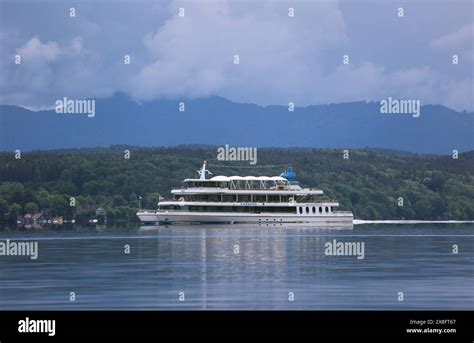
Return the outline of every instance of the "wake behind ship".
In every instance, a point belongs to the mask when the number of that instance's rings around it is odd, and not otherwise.
[[[352,226],[353,220],[352,212],[335,210],[340,204],[336,201],[323,199],[323,190],[311,188],[302,188],[297,181],[293,181],[295,174],[291,167],[279,176],[270,177],[266,176],[215,176],[211,178],[206,178],[210,172],[205,168],[208,162],[204,161],[202,168],[198,171],[199,179],[185,179],[182,183],[182,187],[171,191],[172,199],[159,201],[157,211],[139,211],[137,215],[143,223],[175,224],[180,223],[188,224],[217,223],[245,223],[271,225],[282,225],[286,223],[310,223],[316,226]]]

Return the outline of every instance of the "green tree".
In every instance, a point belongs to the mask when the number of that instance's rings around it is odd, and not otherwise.
[[[413,210],[417,219],[429,219],[431,214],[431,208],[430,204],[431,203],[424,199],[415,203],[414,207],[413,205]]]
[[[49,198],[49,193],[44,189],[42,189],[36,193],[36,198],[38,202],[39,207],[42,209],[46,209],[51,207],[51,202]]]
[[[38,205],[36,203],[32,202],[28,202],[25,206],[25,211],[30,214],[33,214],[38,212]]]
[[[7,215],[9,215],[9,207],[7,201],[2,198],[0,198],[0,221],[1,223],[5,223],[7,220]]]
[[[9,221],[13,223],[17,221],[19,218],[22,207],[20,204],[14,203],[11,205],[10,206],[10,216]]]

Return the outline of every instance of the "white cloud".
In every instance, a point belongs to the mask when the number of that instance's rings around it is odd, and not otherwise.
[[[461,111],[462,110],[473,111],[473,96],[474,92],[472,79],[467,78],[461,81],[447,80],[442,86],[442,93],[441,95],[444,99],[443,104],[448,107]]]
[[[76,54],[80,54],[81,53],[83,48],[83,44],[82,37],[76,37],[71,40],[71,51]]]
[[[336,2],[299,3],[295,13],[298,19],[288,17],[288,4],[280,2],[253,3],[247,2],[239,3],[223,1],[174,3],[169,7],[173,16],[155,33],[146,36],[144,43],[150,54],[152,62],[143,67],[135,80],[133,92],[137,97],[147,99],[163,96],[179,96],[184,94],[192,97],[205,96],[219,92],[223,94],[242,94],[242,89],[246,89],[254,94],[259,94],[263,102],[271,101],[281,93],[281,89],[286,87],[289,93],[295,93],[303,87],[299,82],[314,73],[320,73],[320,51],[336,47],[346,38],[342,16]],[[178,17],[178,10],[181,6],[185,8],[185,17]],[[240,65],[234,65],[232,57],[237,54],[240,58]]]
[[[432,41],[431,45],[436,48],[457,47],[460,45],[467,44],[472,45],[474,41],[474,23],[464,25],[456,31],[442,36]]]
[[[17,49],[17,53],[25,59],[38,60],[53,61],[57,59],[60,53],[60,49],[58,43],[53,41],[49,41],[43,45],[38,37],[33,37],[21,48]]]
[[[220,95],[235,101],[263,104],[286,104],[291,101],[300,106],[322,103],[383,99],[389,96],[410,99],[421,99],[422,103],[441,103],[456,109],[472,108],[472,101],[466,91],[472,76],[456,81],[450,75],[437,72],[429,66],[408,66],[402,69],[392,70],[364,59],[346,65],[342,65],[342,54],[338,51],[346,51],[348,36],[342,14],[336,2],[322,1],[299,3],[295,7],[295,18],[288,17],[288,9],[292,3],[273,2],[241,3],[218,1],[184,3],[180,1],[170,5],[170,18],[157,32],[148,34],[144,40],[150,60],[140,71],[132,83],[131,91],[137,99],[144,100],[165,97],[198,97],[212,95]],[[466,26],[455,33],[441,37],[432,45],[443,46],[458,42],[465,42],[471,27]],[[185,7],[185,17],[178,17],[178,7]],[[240,65],[233,65],[233,57],[237,53],[240,58]]]
[[[431,42],[431,46],[438,49],[442,49],[446,50],[448,49],[454,53],[461,55],[461,58],[468,61],[474,61],[474,24],[470,23],[462,26],[456,31],[439,37]]]
[[[444,104],[454,109],[472,109],[472,64],[474,60],[472,25],[461,16],[470,7],[456,6],[443,2],[441,9],[451,21],[414,26],[393,24],[377,27],[391,11],[385,11],[390,5],[381,5],[377,15],[371,12],[372,4],[366,2],[356,5],[335,1],[213,1],[180,1],[170,3],[152,1],[140,7],[128,2],[119,2],[111,13],[109,4],[82,5],[78,18],[65,17],[58,23],[51,18],[60,18],[64,12],[62,6],[38,4],[35,10],[45,14],[31,19],[28,24],[18,25],[28,17],[11,1],[10,8],[0,1],[0,9],[6,14],[0,26],[0,103],[16,103],[22,105],[47,105],[58,96],[94,97],[107,96],[116,91],[127,91],[139,100],[197,97],[219,95],[234,101],[255,103],[263,105],[293,102],[298,106],[349,101],[379,100],[388,96],[420,100],[424,103]],[[413,12],[412,22],[425,22],[436,10]],[[23,56],[21,68],[10,62],[16,52]],[[451,54],[459,54],[460,64],[453,67],[450,58]],[[350,54],[350,65],[342,65],[342,54]],[[124,66],[123,57],[130,53],[132,63]],[[295,18],[288,17],[288,7],[295,7]],[[240,55],[240,66],[233,65],[234,54]],[[178,16],[178,7],[185,7],[185,18]],[[51,30],[52,24],[61,26],[62,30]],[[122,25],[133,20],[134,26]],[[390,47],[383,42],[394,42]]]

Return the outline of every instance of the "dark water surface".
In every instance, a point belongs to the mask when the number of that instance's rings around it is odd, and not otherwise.
[[[24,256],[0,256],[0,309],[165,309],[445,309],[474,309],[474,225],[425,224],[421,225],[388,225],[375,224],[355,226],[353,230],[333,230],[329,229],[220,226],[167,227],[142,229],[137,227],[101,230],[80,228],[72,230],[0,230],[0,240],[30,240],[38,242],[39,255],[36,261]],[[364,242],[364,259],[359,259],[355,256],[325,256],[325,243],[335,239],[339,242]],[[453,254],[453,244],[458,244],[459,254]],[[124,253],[124,247],[130,245],[130,254]],[[70,292],[75,292],[75,301],[70,301]],[[294,301],[289,301],[289,292],[294,293]],[[399,301],[399,292],[403,292],[403,301]]]

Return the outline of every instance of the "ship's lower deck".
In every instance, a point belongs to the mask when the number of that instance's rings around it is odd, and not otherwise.
[[[136,213],[143,223],[151,223],[174,224],[182,223],[186,224],[211,223],[246,223],[265,224],[274,225],[288,223],[313,223],[319,225],[353,225],[353,216],[351,212],[333,212],[329,214],[318,215],[306,214],[270,213],[259,214],[247,213],[199,212],[179,211],[146,211]]]

